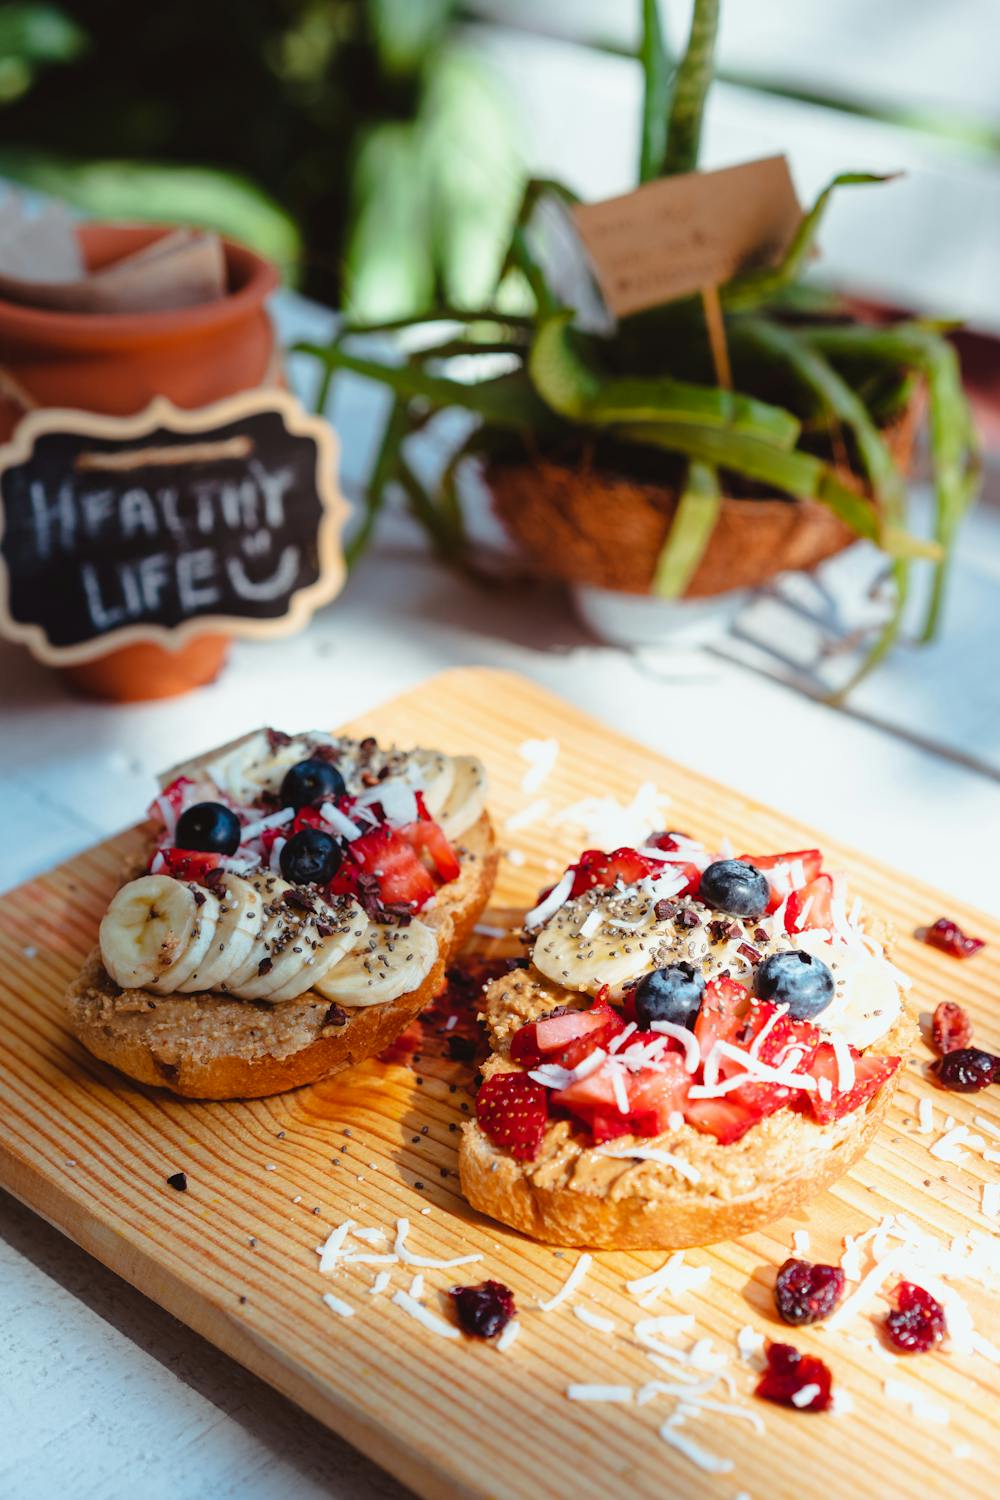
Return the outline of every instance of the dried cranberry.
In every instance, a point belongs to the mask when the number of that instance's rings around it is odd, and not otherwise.
[[[1000,1078],[1000,1058],[977,1048],[965,1047],[948,1053],[936,1061],[931,1066],[940,1084],[948,1090],[968,1093],[977,1092]]]
[[[965,958],[973,955],[985,946],[984,941],[967,935],[950,919],[942,917],[920,934],[926,943],[959,958]]]
[[[942,1055],[970,1046],[972,1038],[972,1023],[964,1009],[956,1003],[943,1001],[937,1005],[933,1015],[932,1028],[932,1039],[935,1049]]]
[[[767,1400],[805,1411],[822,1411],[830,1406],[832,1398],[832,1379],[830,1371],[823,1361],[814,1356],[804,1355],[790,1344],[770,1343],[766,1349],[767,1367],[755,1388],[755,1394]]]
[[[885,1318],[885,1333],[892,1345],[901,1353],[927,1352],[941,1339],[946,1331],[944,1310],[939,1302],[925,1290],[913,1283],[904,1281],[899,1284],[895,1293],[897,1306]]]
[[[465,1333],[486,1339],[493,1338],[501,1332],[516,1312],[513,1292],[503,1284],[492,1279],[479,1284],[452,1288],[451,1294],[454,1300],[459,1323]]]
[[[829,1316],[841,1298],[845,1283],[845,1273],[838,1267],[825,1264],[814,1264],[801,1259],[788,1258],[778,1270],[774,1291],[777,1310],[784,1323],[795,1325],[811,1324]]]

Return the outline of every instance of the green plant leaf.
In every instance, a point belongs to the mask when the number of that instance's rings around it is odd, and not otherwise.
[[[538,398],[526,374],[517,372],[475,382],[465,382],[426,372],[409,364],[391,365],[351,354],[337,344],[321,346],[305,342],[294,345],[292,352],[309,355],[334,368],[348,370],[381,383],[403,398],[424,401],[437,408],[456,407],[473,412],[494,426],[515,431],[542,430],[552,426],[552,419],[545,406]]]
[[[596,427],[639,422],[692,421],[749,434],[783,448],[794,448],[801,425],[791,413],[753,398],[719,388],[672,380],[667,377],[602,377],[578,350],[569,311],[562,310],[540,322],[529,358],[529,370],[539,394],[552,409],[568,419]]]
[[[201,225],[243,242],[278,263],[291,280],[295,276],[300,249],[299,235],[292,221],[274,201],[243,177],[204,167],[108,160],[79,162],[63,157],[11,147],[0,149],[0,175],[61,198],[93,217]]]
[[[352,320],[380,321],[412,314],[415,309],[432,304],[436,292],[429,205],[418,129],[411,123],[387,122],[366,132],[359,148],[352,177],[352,214],[344,261],[345,302]]]
[[[752,437],[692,423],[668,422],[638,426],[625,425],[615,430],[622,439],[642,445],[660,447],[770,485],[795,498],[811,498],[827,506],[856,534],[879,543],[890,555],[939,558],[942,552],[939,544],[911,536],[900,528],[882,528],[877,514],[868,500],[842,483],[832,467],[812,455],[796,450],[786,451]]]
[[[696,461],[688,463],[686,482],[655,569],[651,592],[663,598],[676,598],[683,594],[704,554],[716,524],[722,503],[718,473],[712,466]]]
[[[643,96],[640,139],[639,180],[642,184],[660,175],[666,151],[671,75],[671,61],[666,47],[659,9],[659,0],[642,0],[642,35],[639,54],[643,73]]]
[[[935,490],[935,535],[938,546],[938,563],[922,639],[932,640],[938,631],[944,604],[950,560],[959,523],[979,492],[980,481],[979,460],[970,410],[964,394],[959,361],[954,346],[939,334],[916,324],[904,324],[891,328],[834,325],[802,328],[801,336],[833,359],[879,361],[903,368],[918,368],[926,378],[929,398],[931,455]]]
[[[803,217],[782,260],[777,266],[756,268],[736,276],[720,288],[720,297],[726,310],[731,312],[751,310],[776,297],[801,274],[811,253],[817,232],[830,197],[837,187],[851,185],[871,185],[890,181],[892,175],[849,172],[839,174],[824,188],[810,209]]]
[[[419,71],[434,51],[441,46],[449,23],[456,8],[455,0],[367,0],[367,8],[381,66],[384,72],[392,78],[406,78]]]
[[[713,77],[715,44],[719,17],[719,0],[695,0],[687,46],[677,70],[674,82],[673,101],[668,124],[666,149],[661,170],[664,176],[696,170],[698,162],[701,131],[706,98]]]
[[[409,429],[405,400],[396,397],[387,419],[380,444],[366,488],[364,517],[360,526],[345,547],[345,560],[349,570],[354,567],[370,543],[391,481],[396,476],[402,443]]]

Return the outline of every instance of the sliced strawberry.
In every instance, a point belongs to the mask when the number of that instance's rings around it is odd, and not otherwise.
[[[372,875],[378,880],[380,897],[386,905],[405,905],[419,911],[435,893],[435,885],[430,873],[398,831],[383,826],[372,830],[350,844],[350,860],[344,863],[329,887],[333,894],[352,893],[356,890],[358,873]]]
[[[586,850],[577,862],[569,867],[576,873],[570,895],[574,898],[595,887],[613,887],[619,879],[625,884],[634,883],[663,868],[661,862],[639,854],[635,849],[622,847],[609,854],[599,850]]]
[[[324,820],[320,811],[317,807],[305,806],[298,810],[292,823],[276,831],[286,837],[290,837],[294,833],[301,831],[304,827],[317,827],[322,825]]]
[[[617,1138],[634,1133],[631,1117],[621,1115],[617,1110],[611,1111],[596,1110],[587,1118],[586,1123],[593,1137],[594,1144],[599,1145]]]
[[[744,986],[728,978],[718,978],[707,983],[694,1029],[700,1047],[702,1059],[706,1058],[717,1040],[736,1042],[750,1005],[750,994]]]
[[[613,1017],[611,1007],[605,1004],[595,1006],[588,1010],[577,1010],[539,1020],[535,1025],[538,1047],[543,1052],[555,1052],[567,1046],[572,1042],[585,1037],[594,1032],[602,1030]]]
[[[851,1047],[850,1051],[855,1067],[855,1081],[851,1089],[841,1092],[838,1087],[838,1067],[832,1044],[822,1042],[816,1049],[808,1070],[816,1080],[827,1079],[833,1089],[829,1100],[822,1099],[816,1091],[807,1095],[809,1107],[814,1117],[821,1123],[830,1123],[856,1110],[877,1092],[899,1067],[901,1059],[872,1054],[864,1056]]]
[[[817,928],[830,930],[833,924],[832,901],[834,892],[832,877],[826,873],[817,877],[807,885],[790,893],[785,912],[785,931],[791,933]]]
[[[642,1070],[629,1076],[627,1083],[633,1133],[642,1136],[661,1134],[669,1128],[670,1115],[684,1110],[691,1081],[680,1054],[670,1053],[663,1058],[661,1066]]]
[[[527,1071],[534,1069],[544,1060],[537,1043],[537,1023],[528,1023],[517,1030],[511,1039],[510,1058]]]
[[[441,827],[427,816],[398,830],[402,837],[418,855],[427,855],[439,878],[446,883],[457,879],[461,872],[461,865]]]
[[[733,1100],[730,1095],[712,1099],[689,1100],[684,1109],[685,1120],[699,1131],[712,1135],[722,1144],[729,1144],[738,1140],[761,1118],[761,1114],[754,1108]]]
[[[740,859],[748,861],[765,874],[771,890],[771,896],[767,911],[771,913],[778,909],[782,902],[793,890],[809,884],[819,875],[822,865],[822,854],[817,848],[767,856],[741,855]]]
[[[786,1066],[792,1048],[800,1049],[802,1056],[797,1060],[793,1059],[796,1071],[807,1072],[816,1048],[821,1040],[821,1033],[810,1022],[780,1013],[780,1008],[768,1002],[761,1002],[754,1006],[750,1014],[751,1028],[741,1044],[749,1050],[753,1047],[758,1036],[765,1034],[755,1053],[762,1063],[772,1067]],[[772,1020],[777,1014],[778,1020]]]
[[[152,873],[169,875],[178,880],[197,883],[203,881],[207,874],[221,865],[222,855],[214,852],[191,851],[174,848],[165,848],[158,851],[151,863]]]
[[[617,1098],[610,1075],[602,1068],[570,1084],[564,1089],[553,1094],[552,1105],[587,1119],[595,1112],[621,1113],[618,1107]]]
[[[536,1156],[548,1122],[547,1090],[522,1072],[501,1072],[484,1081],[478,1093],[476,1107],[478,1123],[486,1135],[497,1145],[504,1147],[518,1160],[531,1160]]]

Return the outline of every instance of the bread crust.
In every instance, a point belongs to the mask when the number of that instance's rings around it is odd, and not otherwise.
[[[787,1108],[764,1118],[737,1142],[724,1146],[685,1123],[663,1146],[698,1167],[702,1177],[694,1184],[660,1163],[599,1156],[565,1120],[549,1126],[537,1161],[521,1163],[491,1142],[474,1120],[464,1125],[459,1158],[461,1188],[472,1207],[534,1238],[551,1244],[608,1249],[681,1249],[738,1237],[791,1211],[838,1179],[869,1148],[904,1070],[902,1063],[890,1080],[860,1109],[827,1126]],[[484,1075],[513,1066],[502,1056],[525,1011],[527,996],[517,992],[528,985],[548,991],[550,1008],[569,1002],[571,993],[552,986],[535,971],[527,971],[522,981],[516,975],[494,983],[487,992],[486,1009],[494,1044],[501,1050],[484,1064]],[[906,1057],[912,1045],[914,1025],[904,1009],[893,1028],[869,1051]],[[503,1006],[492,1003],[505,987]]]
[[[213,1099],[261,1097],[316,1082],[383,1051],[441,991],[447,967],[460,950],[490,898],[500,855],[488,814],[484,813],[456,844],[462,874],[439,892],[433,908],[421,917],[438,931],[439,959],[418,988],[384,1004],[344,1010],[346,1021],[340,1019],[339,1008],[314,993],[276,1004],[242,1001],[218,994],[160,996],[144,990],[123,990],[106,974],[98,948],[90,954],[66,998],[70,1027],[90,1052],[140,1083],[166,1088],[183,1097]]]

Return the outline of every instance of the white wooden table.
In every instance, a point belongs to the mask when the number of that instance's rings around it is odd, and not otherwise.
[[[139,816],[158,767],[266,721],[293,728],[335,724],[434,672],[462,663],[483,663],[522,671],[642,741],[856,845],[984,906],[1000,908],[994,840],[982,838],[987,827],[1000,828],[1000,784],[885,729],[820,705],[738,663],[696,649],[645,659],[593,643],[574,621],[555,590],[484,592],[431,562],[406,524],[398,522],[352,578],[343,596],[290,643],[239,646],[219,683],[178,701],[116,708],[69,698],[55,679],[20,651],[0,645],[0,888],[25,878]],[[64,1491],[109,1500],[141,1491],[144,1500],[335,1496],[402,1496],[398,1485],[8,1198],[0,1197],[0,1496],[14,1500],[45,1500]],[[372,397],[356,385],[337,407],[349,481],[364,470],[372,435]],[[314,312],[286,300],[282,320],[287,331],[321,332]],[[988,663],[982,692],[996,691],[996,665]],[[941,701],[941,715],[957,713],[960,704]]]

